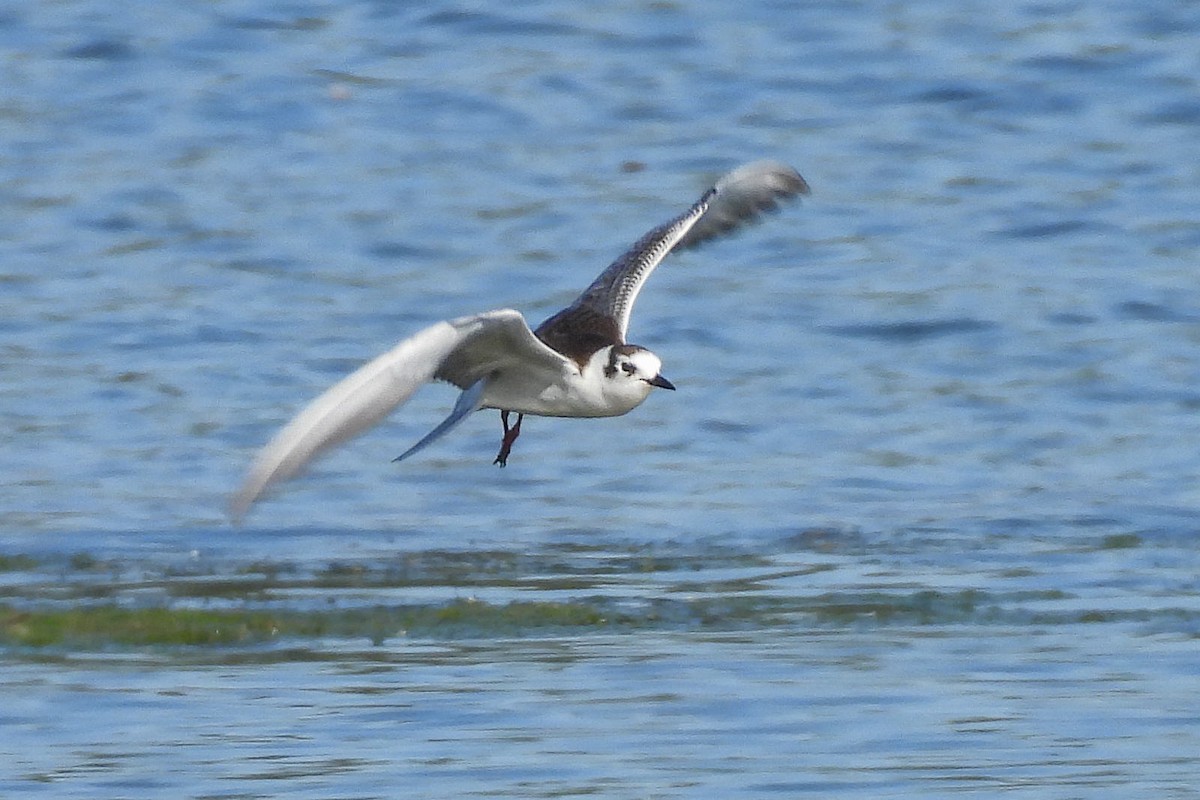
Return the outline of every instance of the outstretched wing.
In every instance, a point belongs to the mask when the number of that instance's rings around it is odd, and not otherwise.
[[[231,518],[238,521],[269,487],[293,477],[324,451],[367,430],[411,398],[417,389],[435,379],[448,381],[467,391],[487,380],[494,373],[505,368],[560,369],[565,359],[535,338],[520,312],[507,309],[437,323],[400,342],[392,349],[370,361],[320,395],[285,426],[260,453],[237,493],[232,497],[229,508]]]
[[[623,343],[633,305],[645,281],[662,260],[674,249],[695,246],[728,233],[778,207],[780,202],[810,192],[807,183],[793,168],[775,161],[757,161],[740,166],[723,177],[682,215],[648,232],[610,266],[568,307],[538,327],[536,335],[555,346],[557,338],[572,339],[565,331],[595,330],[600,334],[615,332],[617,339],[609,343]]]

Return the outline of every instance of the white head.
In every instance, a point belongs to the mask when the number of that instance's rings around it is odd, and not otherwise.
[[[603,349],[594,354],[588,365],[590,371],[598,369],[601,389],[606,401],[617,413],[625,413],[644,401],[653,388],[675,389],[674,385],[660,374],[662,363],[658,357],[647,349],[634,345],[614,345]]]

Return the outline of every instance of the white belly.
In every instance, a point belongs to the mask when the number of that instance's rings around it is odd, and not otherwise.
[[[540,416],[563,417],[606,417],[623,415],[639,405],[649,394],[651,387],[643,382],[640,387],[618,386],[602,380],[586,380],[579,372],[565,372],[552,380],[529,381],[527,376],[517,379],[502,375],[495,377],[485,390],[482,407]]]

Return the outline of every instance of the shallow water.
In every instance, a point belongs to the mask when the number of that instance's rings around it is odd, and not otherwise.
[[[0,10],[3,147],[0,172],[0,794],[64,797],[537,797],[886,796],[1195,797],[1199,793],[1197,474],[1200,204],[1196,158],[1200,12],[1182,3],[909,4],[609,4],[594,8],[228,2],[121,10],[87,1]],[[736,239],[673,258],[642,293],[632,330],[679,388],[616,420],[528,420],[507,470],[490,466],[500,434],[494,413],[481,414],[409,464],[388,463],[444,416],[453,394],[435,389],[229,528],[222,507],[257,447],[311,396],[405,334],[438,319],[511,304],[537,321],[555,311],[644,230],[683,208],[723,169],[765,155],[795,164],[814,196]]]
[[[575,796],[827,795],[884,796],[1022,791],[1034,796],[1120,796],[1134,788],[1160,796],[1193,797],[1195,776],[1197,559],[1178,543],[1111,537],[1073,548],[1027,536],[993,536],[950,559],[954,542],[933,532],[881,538],[816,529],[754,550],[701,541],[660,545],[557,543],[521,551],[387,548],[365,535],[348,543],[355,556],[330,563],[233,552],[236,543],[218,534],[210,556],[183,551],[187,538],[157,537],[158,553],[53,560],[62,540],[5,575],[7,656],[3,685],[9,791],[54,796],[272,796],[284,792],[304,797]],[[275,631],[242,628],[229,639],[189,645],[158,641],[148,626],[117,625],[38,646],[11,642],[42,613],[66,607],[105,610],[113,605],[130,613],[161,608],[229,613],[229,627],[265,611]],[[277,549],[329,537],[275,535]]]

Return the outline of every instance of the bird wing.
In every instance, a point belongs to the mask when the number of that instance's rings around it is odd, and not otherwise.
[[[606,343],[623,343],[634,302],[647,278],[663,259],[674,249],[692,247],[727,234],[777,208],[781,202],[809,192],[808,184],[793,168],[776,161],[757,161],[742,165],[724,176],[683,214],[647,233],[603,272],[571,305],[538,327],[537,335],[554,346],[562,331],[571,330],[576,338],[580,329],[596,330],[598,335],[609,335],[615,330],[618,339]]]
[[[459,341],[442,358],[436,369],[435,378],[451,383],[466,391],[480,380],[506,370],[517,370],[533,375],[558,377],[567,364],[567,359],[534,336],[522,314],[512,309],[503,309],[455,319],[447,323],[459,330]]]
[[[321,394],[286,425],[260,453],[228,507],[232,518],[238,521],[269,487],[295,476],[322,452],[367,430],[411,398],[417,389],[437,378],[461,387],[473,404],[482,398],[478,385],[500,369],[562,370],[566,360],[534,337],[522,315],[513,309],[504,309],[437,323],[420,331],[369,362]]]

